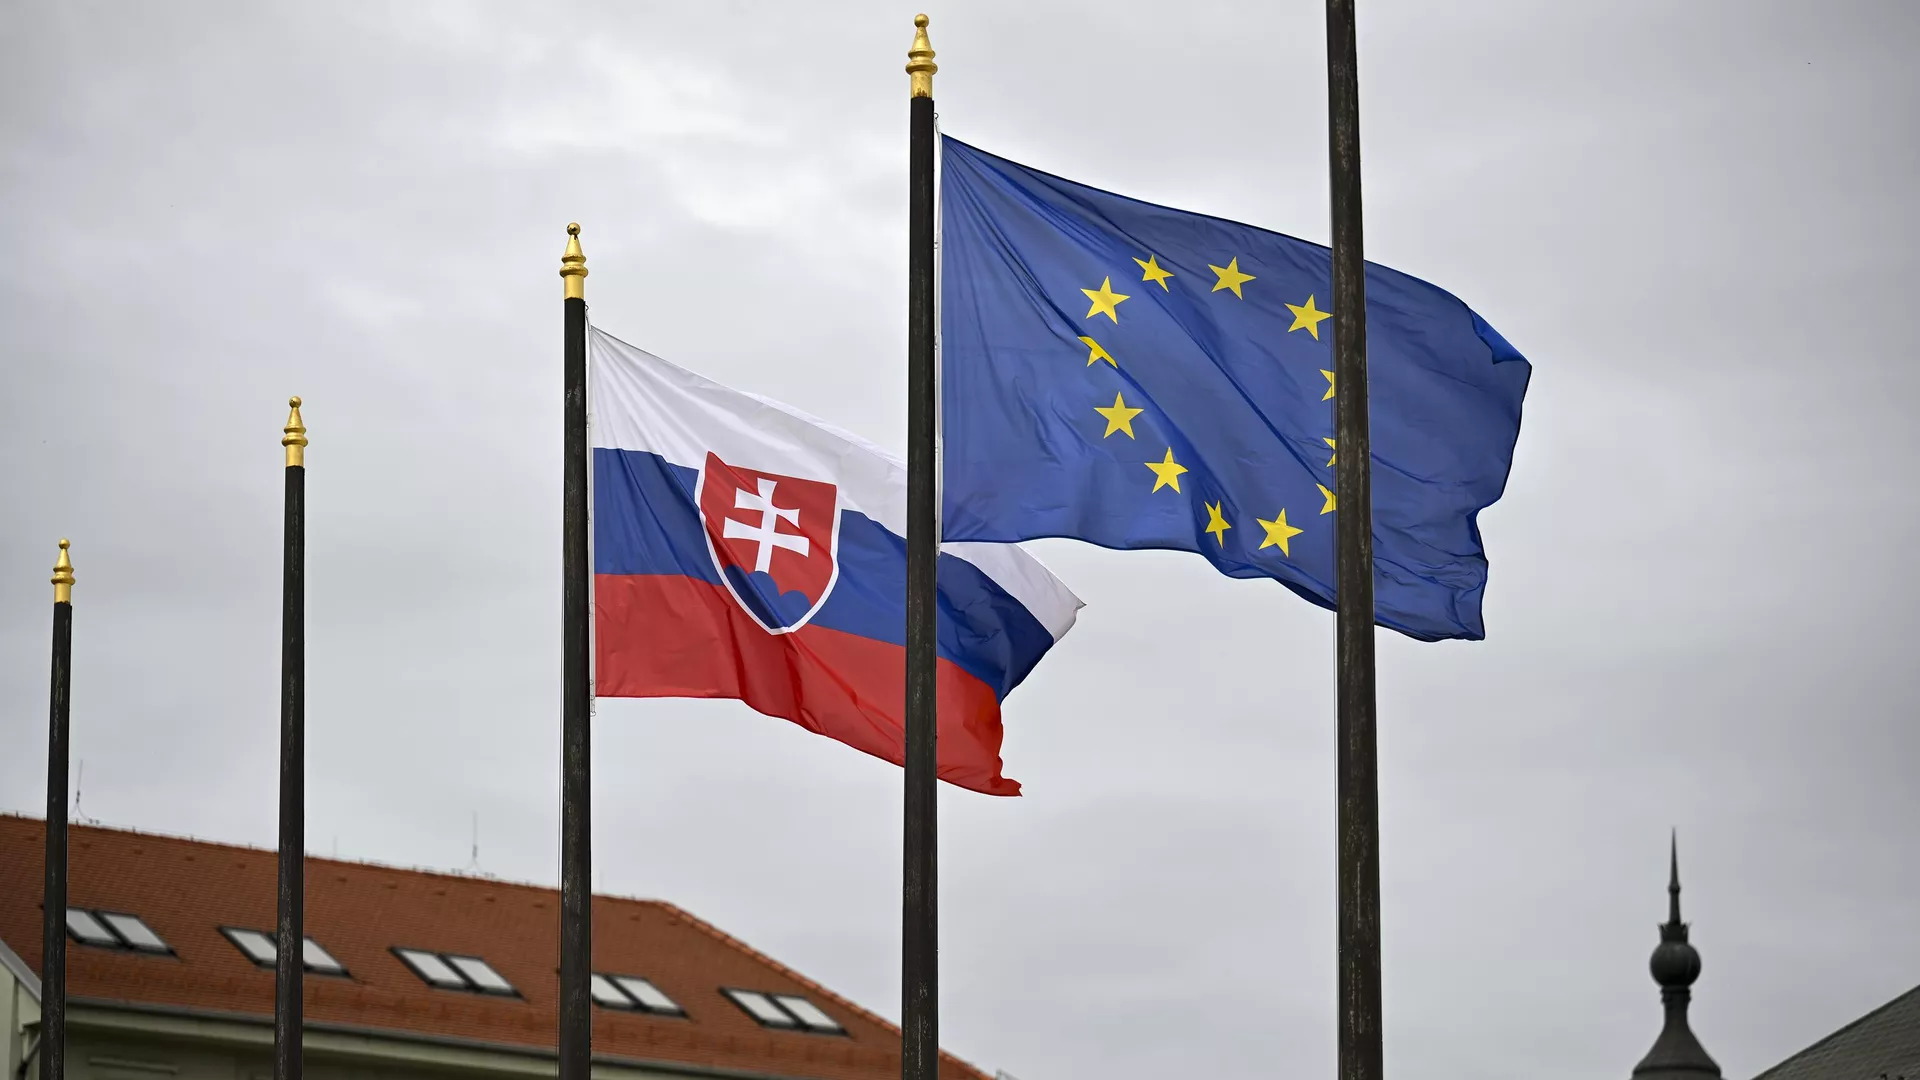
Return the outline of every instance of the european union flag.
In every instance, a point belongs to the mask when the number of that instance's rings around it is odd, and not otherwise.
[[[1133,200],[1051,176],[944,137],[942,141],[941,354],[943,409],[943,535],[950,540],[1009,542],[1063,536],[1117,549],[1158,548],[1197,552],[1230,577],[1272,577],[1315,604],[1334,608],[1335,431],[1330,249],[1255,227]],[[1475,517],[1500,497],[1509,471],[1531,367],[1494,329],[1453,295],[1419,279],[1368,263],[1366,274],[1377,622],[1422,640],[1484,638],[1481,607],[1488,567]]]

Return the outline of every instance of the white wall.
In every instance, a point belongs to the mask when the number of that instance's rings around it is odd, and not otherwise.
[[[36,1030],[39,1019],[38,981],[24,963],[4,942],[0,942],[0,1062],[4,1062],[6,1070],[3,1080],[18,1080],[28,1042],[29,1031]]]

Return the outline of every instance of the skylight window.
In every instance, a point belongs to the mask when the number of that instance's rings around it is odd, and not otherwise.
[[[464,956],[448,956],[444,958],[457,969],[474,987],[482,992],[500,994],[515,994],[515,989],[511,984],[482,959]]]
[[[136,916],[128,914],[69,908],[66,915],[67,929],[75,939],[85,944],[106,948],[120,948],[156,954],[170,954],[172,950],[155,932]]]
[[[227,928],[222,928],[224,934],[250,959],[258,965],[270,967],[275,965],[277,957],[277,946],[273,939],[261,931]]]
[[[313,939],[309,937],[303,939],[303,961],[305,970],[333,974],[345,974],[345,968]]]
[[[222,933],[253,962],[263,967],[275,967],[277,960],[277,944],[274,936],[262,931],[228,927],[221,927]],[[303,958],[305,970],[323,974],[346,975],[346,969],[312,938],[308,937],[303,942]]]
[[[396,954],[413,969],[416,974],[431,985],[452,989],[470,989],[466,979],[451,967],[438,955],[430,952],[408,949],[395,949]]]
[[[844,1030],[833,1018],[806,998],[794,995],[774,995],[774,1002],[783,1007],[810,1030],[829,1033],[837,1033]]]
[[[767,995],[753,991],[725,989],[724,993],[740,1007],[764,1026],[791,1029],[799,1026],[798,1020],[771,1000]]]
[[[667,1014],[680,1014],[684,1011],[674,1000],[646,979],[627,976],[616,976],[614,981],[644,1008],[651,1012]]]
[[[418,949],[394,948],[394,952],[422,979],[435,987],[509,996],[517,995],[515,988],[484,960],[477,957],[437,953]]]
[[[84,910],[68,908],[66,915],[67,928],[74,938],[86,944],[105,947],[119,947],[120,940],[99,920],[90,912]]]
[[[604,1007],[669,1015],[683,1015],[684,1011],[674,1000],[646,979],[634,976],[595,974],[591,978],[592,992],[595,1000]]]
[[[773,994],[744,990],[723,988],[723,992],[740,1007],[764,1026],[788,1030],[804,1029],[810,1031],[829,1034],[844,1034],[844,1028],[828,1014],[805,997],[789,994]]]
[[[147,952],[166,953],[171,951],[168,945],[138,917],[125,914],[102,912],[98,915],[125,943],[129,948]]]
[[[634,1003],[623,992],[604,976],[596,973],[590,976],[590,991],[595,1001],[605,1007],[627,1009],[632,1008]]]

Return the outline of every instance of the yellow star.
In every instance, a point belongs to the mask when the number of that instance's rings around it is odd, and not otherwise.
[[[1321,400],[1332,400],[1335,396],[1335,373],[1321,368],[1321,373],[1327,380],[1329,385],[1326,392]]]
[[[1212,291],[1216,292],[1225,289],[1231,289],[1236,297],[1244,299],[1241,287],[1245,282],[1255,280],[1254,276],[1239,272],[1237,265],[1237,257],[1234,257],[1225,268],[1209,264],[1209,269],[1215,273],[1218,279]]]
[[[1132,408],[1125,405],[1122,395],[1117,392],[1114,404],[1111,408],[1095,407],[1095,411],[1107,419],[1107,426],[1102,439],[1118,431],[1123,432],[1130,438],[1135,438],[1131,427],[1132,419],[1145,410],[1138,408]]]
[[[1143,281],[1151,281],[1162,285],[1163,291],[1170,291],[1165,280],[1175,275],[1157,265],[1157,257],[1151,254],[1146,260],[1133,259],[1143,270]]]
[[[1288,309],[1294,314],[1294,322],[1289,328],[1289,332],[1301,329],[1307,329],[1315,340],[1319,340],[1318,324],[1331,316],[1330,312],[1316,310],[1314,296],[1310,295],[1304,305],[1287,304]]]
[[[1087,366],[1091,366],[1096,362],[1104,360],[1117,369],[1117,364],[1106,350],[1090,337],[1080,335],[1079,340],[1089,347],[1090,351]]]
[[[1287,522],[1284,507],[1274,520],[1256,519],[1265,530],[1266,535],[1260,546],[1261,550],[1271,546],[1279,546],[1284,556],[1290,557],[1289,540],[1293,537],[1301,534],[1304,530],[1290,526]]]
[[[1316,484],[1325,500],[1321,513],[1323,515],[1334,512],[1336,508],[1336,495],[1325,486]]]
[[[1110,277],[1104,279],[1099,290],[1085,289],[1081,290],[1092,303],[1086,317],[1090,318],[1099,313],[1105,313],[1113,322],[1117,323],[1116,306],[1130,297],[1128,295],[1115,293],[1111,290]]]
[[[1224,520],[1220,503],[1206,503],[1209,516],[1209,521],[1205,531],[1216,536],[1217,545],[1223,548],[1224,544],[1224,532],[1233,527]]]
[[[1180,492],[1178,476],[1187,472],[1187,468],[1176,463],[1173,456],[1173,451],[1169,447],[1163,462],[1146,462],[1146,466],[1156,474],[1156,481],[1151,492],[1156,492],[1166,486],[1171,486],[1175,492]]]
[[[1334,466],[1337,456],[1337,451],[1336,440],[1332,438],[1323,437],[1323,441],[1336,453],[1331,454],[1328,462],[1326,463],[1328,467]]]

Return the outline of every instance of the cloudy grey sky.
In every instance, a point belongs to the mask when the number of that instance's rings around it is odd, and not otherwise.
[[[7,1],[0,26],[0,808],[41,810],[49,566],[64,534],[79,568],[74,733],[86,814],[110,823],[270,846],[274,837],[280,468],[285,396],[306,395],[310,448],[310,832],[314,851],[441,868],[465,867],[475,811],[485,871],[545,883],[557,879],[560,280],[564,223],[583,222],[595,323],[681,364],[903,445],[907,4],[115,4]],[[1369,257],[1442,284],[1483,312],[1536,366],[1509,492],[1482,520],[1493,563],[1482,644],[1380,641],[1387,1066],[1396,1077],[1622,1077],[1652,1041],[1660,1014],[1645,962],[1663,914],[1667,828],[1680,827],[1687,910],[1705,959],[1695,1026],[1730,1077],[1746,1077],[1920,981],[1914,547],[1920,386],[1907,321],[1920,280],[1919,8],[1885,3],[1362,0],[1360,45]],[[1196,558],[1043,544],[1039,554],[1089,602],[1079,626],[1008,703],[1006,759],[1024,799],[942,792],[943,1043],[970,1060],[1029,1079],[1326,1076],[1334,1059],[1332,619],[1270,583],[1223,580]],[[970,2],[931,9],[945,130],[1022,162],[1125,193],[1325,239],[1324,32],[1318,4]],[[672,899],[885,1014],[897,1015],[899,772],[733,703],[608,701],[596,721],[596,861],[602,890]]]

